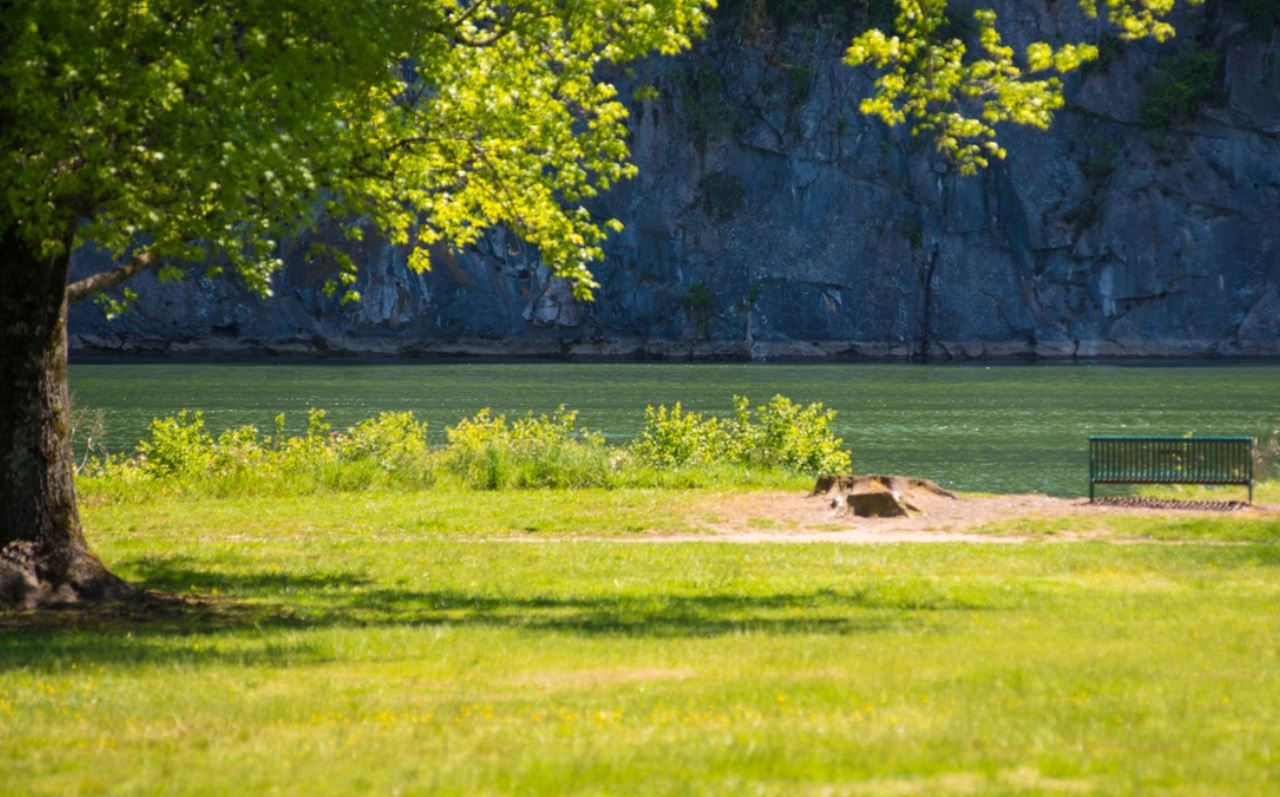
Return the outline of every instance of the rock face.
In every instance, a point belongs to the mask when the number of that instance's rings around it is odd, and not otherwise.
[[[859,115],[858,102],[870,92],[870,76],[839,61],[857,25],[780,23],[740,9],[725,12],[705,42],[682,58],[648,62],[618,81],[624,96],[645,83],[661,90],[657,100],[632,101],[632,150],[641,176],[606,196],[594,210],[625,222],[596,269],[602,288],[593,304],[577,303],[563,282],[549,277],[536,252],[503,231],[417,275],[405,269],[406,251],[374,241],[358,245],[363,303],[341,306],[320,292],[325,274],[301,259],[306,241],[289,246],[273,299],[261,301],[228,279],[162,283],[149,274],[134,281],[144,300],[132,313],[109,323],[89,304],[73,309],[71,346],[79,351],[348,353],[352,354],[752,358],[1198,356],[1280,356],[1280,34],[1251,26],[1232,0],[1185,10],[1176,44],[1111,44],[1104,62],[1068,80],[1068,105],[1050,132],[1005,130],[1008,160],[971,179],[952,174],[924,142]],[[1221,56],[1215,96],[1193,115],[1160,131],[1143,125],[1140,108],[1167,55],[1189,46],[1212,48]],[[1007,41],[1018,48],[1033,40],[1097,39],[1097,26],[1082,18],[1074,1],[994,0]],[[102,256],[85,250],[75,260],[80,274],[104,267]]]

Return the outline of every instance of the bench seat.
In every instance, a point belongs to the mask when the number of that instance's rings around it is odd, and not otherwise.
[[[1090,501],[1094,500],[1096,484],[1191,484],[1248,486],[1250,504],[1253,492],[1253,439],[1246,436],[1195,436],[1191,437],[1098,435],[1089,437],[1090,465]]]

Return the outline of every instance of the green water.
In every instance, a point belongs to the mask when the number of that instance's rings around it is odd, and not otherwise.
[[[620,442],[638,432],[646,403],[684,402],[685,408],[727,414],[733,393],[761,401],[779,392],[799,401],[821,401],[838,410],[837,431],[844,437],[859,471],[908,473],[930,477],[961,490],[1037,491],[1076,496],[1086,489],[1085,439],[1091,433],[1175,434],[1258,433],[1280,426],[1280,365],[901,365],[595,364],[287,363],[263,362],[242,364],[82,363],[71,366],[72,399],[78,407],[105,411],[108,447],[125,451],[144,435],[149,419],[185,408],[202,409],[212,430],[250,422],[268,430],[276,413],[283,411],[298,430],[309,406],[325,408],[338,427],[387,409],[411,409],[428,419],[436,436],[446,426],[484,406],[511,413],[553,410],[560,402],[580,410],[580,422]]]

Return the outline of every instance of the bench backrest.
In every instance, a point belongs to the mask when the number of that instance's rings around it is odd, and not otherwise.
[[[1252,438],[1243,436],[1165,437],[1090,436],[1090,477],[1092,482],[1139,483],[1237,484],[1252,484]]]

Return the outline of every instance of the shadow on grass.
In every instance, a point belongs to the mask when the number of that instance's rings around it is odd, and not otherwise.
[[[0,671],[22,668],[55,669],[71,665],[175,665],[286,666],[330,660],[335,656],[311,638],[289,632],[331,629],[417,628],[439,626],[505,628],[537,633],[646,638],[708,638],[739,633],[849,635],[926,629],[930,613],[980,610],[992,607],[941,593],[932,587],[748,594],[722,590],[699,594],[574,595],[570,594],[510,595],[447,589],[419,590],[380,586],[354,574],[303,575],[269,572],[240,572],[230,576],[196,570],[180,561],[141,559],[126,563],[120,570],[136,574],[135,582],[146,589],[167,592],[205,590],[205,597],[159,601],[152,604],[0,616]],[[215,586],[220,595],[206,597]]]

